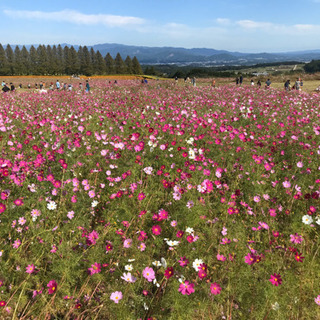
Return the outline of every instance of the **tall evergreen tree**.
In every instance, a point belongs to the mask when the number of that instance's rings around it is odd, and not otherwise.
[[[140,75],[144,74],[143,73],[141,66],[137,58],[136,57],[135,55],[134,58],[132,60],[132,70],[133,74]]]
[[[21,70],[21,74],[24,75],[29,75],[30,73],[30,62],[29,53],[25,46],[23,46],[20,53]]]
[[[73,46],[71,46],[69,50],[69,55],[70,71],[69,75],[74,75],[79,74],[80,69],[80,65],[78,57],[78,53],[77,52]]]
[[[95,74],[100,75],[106,74],[106,63],[103,57],[99,51],[97,51],[95,55],[95,59],[94,72]]]
[[[105,59],[106,67],[106,73],[109,74],[115,74],[115,62],[111,55],[109,54],[111,53],[107,53],[107,54],[104,59]]]
[[[115,61],[115,68],[116,74],[125,74],[126,72],[126,66],[120,54],[121,53],[117,53],[116,57],[114,61]]]
[[[55,49],[54,51],[49,44],[48,46],[47,44],[46,48],[46,52],[48,65],[48,74],[53,75],[57,74],[57,70],[58,66],[57,67],[56,52],[56,48],[54,45]]]
[[[80,73],[87,76],[91,76],[93,73],[93,68],[89,51],[87,47],[85,45],[82,49],[82,51],[80,63]]]
[[[15,74],[17,75],[21,75],[23,74],[22,67],[21,55],[21,51],[19,47],[20,46],[16,46],[14,52],[14,66]]]
[[[30,62],[30,74],[34,75],[38,74],[38,56],[37,51],[33,45],[30,48],[29,52]]]
[[[133,72],[133,66],[132,61],[130,57],[131,56],[127,56],[125,60],[126,70],[127,72],[125,73],[132,74]]]
[[[39,75],[47,75],[49,71],[49,65],[47,53],[46,47],[43,45],[39,45],[37,49],[38,61],[38,68],[37,70]]]
[[[64,52],[62,46],[59,44],[57,48],[57,52],[58,68],[58,74],[64,74],[65,72],[65,67]]]
[[[0,75],[8,75],[10,74],[10,70],[6,55],[5,51],[2,45],[0,43]]]
[[[9,70],[9,74],[11,75],[13,75],[15,74],[14,65],[14,53],[10,45],[8,44],[5,50],[7,60],[10,72]]]

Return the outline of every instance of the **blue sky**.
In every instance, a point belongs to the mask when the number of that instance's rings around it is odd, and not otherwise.
[[[84,45],[91,45],[105,43],[117,43],[129,45],[158,46],[156,47],[169,46],[191,48],[202,47],[244,52],[278,52],[316,49],[320,49],[320,0],[183,0],[76,0],[49,0],[37,1],[14,0],[0,2],[0,25],[1,29],[0,44],[55,44],[64,43]]]

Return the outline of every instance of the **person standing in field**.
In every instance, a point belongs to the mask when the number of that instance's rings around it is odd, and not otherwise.
[[[290,89],[290,80],[287,80],[284,85],[286,91],[289,91]]]
[[[240,87],[242,85],[243,81],[243,75],[240,75],[240,80],[239,78]]]
[[[300,80],[300,90],[302,90],[303,84],[303,80],[301,78]]]
[[[56,82],[56,88],[59,92],[60,88],[60,83],[58,79]]]
[[[295,83],[295,88],[296,90],[300,90],[300,81],[298,77]]]
[[[266,88],[270,88],[271,82],[271,81],[269,78],[266,82]]]
[[[89,82],[90,81],[86,80],[86,90],[84,91],[89,92],[90,92],[90,87]]]

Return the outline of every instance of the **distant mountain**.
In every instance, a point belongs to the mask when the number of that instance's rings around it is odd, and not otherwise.
[[[115,44],[99,44],[93,46],[93,50],[99,50],[103,56],[109,52],[114,58],[118,52],[119,52],[124,59],[128,55],[131,57],[136,56],[141,64],[162,64],[193,65],[210,66],[233,65],[251,65],[261,63],[283,62],[288,61],[307,62],[316,59],[320,59],[320,50],[314,50],[278,53],[250,53],[232,52],[225,50],[219,50],[204,48],[198,48],[188,49],[180,47],[157,47],[135,46],[131,46]]]
[[[313,50],[273,53],[249,53],[233,52],[225,50],[218,50],[207,48],[196,48],[188,49],[180,47],[158,47],[134,46],[111,43],[99,44],[91,46],[87,46],[90,50],[92,47],[95,51],[99,50],[104,57],[109,52],[113,58],[119,53],[124,59],[129,55],[132,59],[135,55],[140,63],[145,65],[148,64],[152,65],[159,64],[174,64],[182,66],[184,65],[207,66],[242,65],[252,65],[260,63],[267,63],[291,61],[304,62],[320,59],[320,50]],[[78,51],[79,45],[72,45]],[[62,47],[71,45],[63,43]],[[26,48],[29,49],[31,45],[26,45]],[[38,45],[34,45],[36,48]]]

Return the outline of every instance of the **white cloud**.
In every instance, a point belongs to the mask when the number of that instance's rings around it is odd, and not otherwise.
[[[225,26],[230,25],[231,22],[230,19],[226,18],[217,18],[216,21],[218,24]]]
[[[123,16],[112,15],[104,14],[84,14],[80,12],[72,10],[65,10],[54,12],[30,11],[22,11],[4,10],[4,14],[11,17],[15,18],[24,19],[35,19],[51,21],[62,22],[66,22],[78,24],[89,25],[98,25],[100,24],[111,27],[117,27],[136,26],[144,24],[145,20],[137,17]]]
[[[275,25],[269,22],[260,22],[249,20],[240,20],[236,22],[236,23],[243,28],[248,29],[264,29],[273,28]]]

